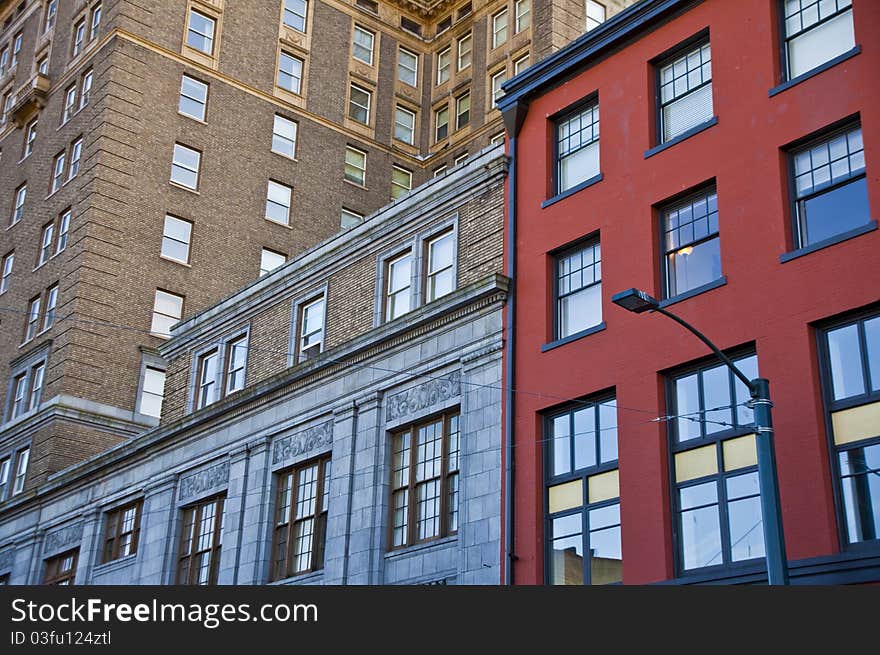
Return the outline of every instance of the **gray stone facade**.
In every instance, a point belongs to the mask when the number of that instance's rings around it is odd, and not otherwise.
[[[218,584],[264,584],[270,582],[279,473],[327,454],[331,457],[323,564],[312,571],[276,581],[293,584],[496,584],[500,583],[502,312],[508,284],[499,267],[470,281],[460,262],[467,248],[462,236],[472,214],[496,213],[499,227],[506,161],[499,146],[368,218],[361,226],[321,244],[219,304],[182,323],[162,351],[171,363],[169,380],[184,381],[179,413],[169,413],[157,427],[52,476],[42,485],[10,501],[0,517],[0,574],[9,584],[40,584],[48,558],[78,549],[75,584],[175,584],[185,508],[206,499],[223,495],[222,549],[216,563]],[[264,340],[249,327],[281,304],[294,331],[297,317],[287,309],[340,265],[355,267],[428,232],[434,224],[455,225],[459,263],[455,290],[394,320],[380,323],[299,364],[292,364],[276,342],[292,342],[287,334]],[[392,434],[454,409],[459,415],[460,442],[457,531],[395,550],[391,548]],[[193,412],[193,398],[197,353],[245,325],[250,331],[246,388]],[[142,503],[136,553],[102,563],[108,512],[138,501]],[[285,361],[279,372],[267,363],[265,376],[257,370],[259,349]],[[328,304],[346,302],[330,282]],[[381,275],[369,275],[362,285],[381,285]]]

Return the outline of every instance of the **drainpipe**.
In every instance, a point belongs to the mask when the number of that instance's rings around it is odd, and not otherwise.
[[[503,585],[513,585],[514,541],[514,500],[513,496],[514,478],[514,412],[515,336],[514,323],[515,319],[516,225],[516,160],[517,138],[513,130],[509,139],[508,194],[507,204],[508,210],[508,228],[507,261],[506,274],[510,281],[507,300],[505,308],[507,333],[506,337],[505,394],[504,432],[505,436],[505,478],[504,482],[505,498],[504,512],[505,540],[505,560]]]

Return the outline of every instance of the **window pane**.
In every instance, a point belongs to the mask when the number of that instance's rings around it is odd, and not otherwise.
[[[599,405],[600,445],[600,458],[602,463],[617,460],[618,456],[617,412],[616,401],[613,400]]]
[[[863,177],[849,183],[803,201],[801,205],[802,212],[801,221],[801,246],[808,246],[867,224],[871,220],[868,205],[867,179]]]
[[[732,428],[732,421],[730,385],[730,372],[724,364],[702,372],[703,391],[705,407],[705,434],[710,434]],[[728,407],[725,409],[717,409],[715,408]],[[728,425],[722,425],[718,423],[725,423]]]
[[[730,502],[728,508],[731,548],[731,561],[737,561],[761,557],[765,555],[760,497],[752,497],[746,499]]]
[[[662,117],[663,127],[663,142],[668,141],[678,135],[711,119],[713,115],[712,84],[708,84],[679,98],[663,107]]]
[[[694,246],[686,246],[667,255],[668,273],[668,294],[670,298],[709,283],[721,278],[720,239],[716,237]]]
[[[590,577],[592,585],[598,585],[609,584],[622,581],[622,563],[621,530],[618,526],[599,530],[591,531],[589,536],[590,558]],[[591,528],[593,525],[593,513],[591,510],[590,515]],[[612,506],[619,512],[619,505]]]
[[[858,333],[858,325],[851,325],[828,332],[827,338],[834,399],[839,400],[865,393],[865,384],[862,365],[862,356]]]
[[[552,467],[552,475],[558,475],[571,472],[570,418],[569,414],[554,418],[552,422],[552,430],[550,443]]]
[[[878,526],[880,526],[880,444],[863,448],[857,448],[840,453],[840,465],[842,493],[848,540],[851,543],[878,538]]]
[[[574,432],[575,466],[576,470],[596,465],[596,434],[595,430],[596,408],[592,407],[574,412]]]
[[[701,436],[699,417],[700,407],[697,375],[693,374],[676,380],[675,385],[675,405],[673,414],[680,416],[676,421],[678,442],[681,442]]]
[[[737,405],[736,413],[738,426],[744,426],[754,423],[754,414],[752,409],[745,405],[751,398],[751,393],[744,383],[738,378],[734,376],[735,394],[735,402]],[[757,358],[756,354],[744,358],[735,360],[734,363],[749,380],[754,380],[759,376]]]
[[[560,299],[559,337],[563,338],[599,324],[602,320],[601,305],[601,284],[597,284]]]
[[[867,357],[872,390],[876,391],[880,390],[880,316],[864,322],[865,339],[867,346]]]
[[[554,585],[584,585],[582,521],[581,513],[574,515],[553,519],[551,527],[551,534],[552,544],[549,581]]]
[[[788,45],[789,65],[789,79],[794,78],[852,49],[855,45],[852,14],[851,10],[845,12],[830,20],[809,30],[790,40]],[[789,35],[795,23],[786,21]]]
[[[682,511],[680,516],[682,561],[684,569],[698,568],[722,563],[722,557],[719,512],[718,511],[716,482],[711,482],[680,490],[681,507],[686,507],[706,503],[713,503],[708,506],[696,509]]]

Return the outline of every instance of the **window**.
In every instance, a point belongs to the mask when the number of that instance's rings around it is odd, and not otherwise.
[[[530,60],[529,55],[525,55],[514,62],[514,74],[516,75],[526,69],[529,65]]]
[[[78,173],[82,151],[83,139],[80,138],[72,143],[68,178],[69,180],[74,178]]]
[[[418,23],[402,15],[400,21],[401,28],[410,32],[418,36],[421,36],[422,26]]]
[[[828,413],[831,430],[832,467],[839,496],[840,528],[846,545],[880,539],[880,426],[874,417],[880,404],[880,317],[875,309],[872,313],[838,323],[820,332],[820,348],[825,396],[825,408]]]
[[[201,121],[205,121],[208,89],[208,85],[200,81],[183,74],[181,81],[181,85],[178,111],[182,114]]]
[[[470,116],[470,95],[468,92],[456,98],[456,129],[458,130],[468,125]]]
[[[245,386],[245,378],[248,350],[248,335],[243,335],[230,340],[226,345],[226,368],[224,382],[224,396],[242,390]]]
[[[201,153],[199,151],[189,148],[178,143],[174,144],[171,172],[171,182],[193,190],[197,190],[198,184]]]
[[[27,342],[33,339],[37,332],[39,321],[41,302],[41,297],[37,296],[29,301],[24,342]]]
[[[492,107],[494,107],[498,100],[503,94],[502,85],[506,80],[506,71],[503,70],[491,76]]]
[[[285,225],[289,225],[289,213],[291,201],[292,188],[283,184],[270,180],[268,181],[267,191],[266,212],[265,216],[268,220]]]
[[[281,51],[279,62],[279,66],[277,84],[283,89],[295,94],[300,94],[303,70],[303,60]]]
[[[10,459],[8,456],[7,458],[0,460],[0,502],[6,498],[6,493],[9,485],[10,467]]]
[[[271,580],[278,580],[301,573],[321,569],[323,565],[331,468],[330,457],[324,457],[279,474],[276,498]]]
[[[690,49],[683,54],[676,55],[670,60],[659,65],[660,123],[660,142],[664,143],[685,132],[704,123],[712,118],[713,114],[711,63],[710,43],[706,42]]]
[[[158,368],[147,366],[144,370],[144,377],[140,399],[139,412],[146,415],[160,418],[164,395],[164,388],[166,376],[166,372]]]
[[[46,225],[42,228],[39,255],[38,253],[37,268],[50,259],[54,234],[54,222]]]
[[[118,509],[108,512],[106,516],[102,562],[108,562],[135,554],[138,546],[142,508],[142,501],[137,501]]]
[[[456,16],[456,20],[460,20],[464,17],[472,13],[472,3],[468,1],[468,3],[459,8]]]
[[[721,278],[721,265],[717,199],[717,191],[712,188],[673,204],[662,210],[664,264],[663,269],[665,284],[664,293],[666,298],[671,298],[715,281]]]
[[[784,45],[787,79],[793,79],[850,50],[855,46],[851,0],[786,0],[782,3],[784,8],[784,29],[785,41]]]
[[[71,215],[71,210],[69,209],[61,213],[59,221],[58,235],[55,254],[62,252],[66,248],[68,241],[68,237]]]
[[[505,140],[505,132],[500,132],[491,137],[490,142],[491,145],[504,144]]]
[[[28,410],[27,381],[27,372],[24,372],[14,377],[13,382],[13,395],[11,413],[11,418],[13,419],[23,414]]]
[[[37,65],[37,72],[42,75],[48,75],[48,68],[49,60],[48,55],[40,59]]]
[[[372,66],[373,60],[374,34],[371,32],[355,24],[353,36],[352,51],[352,56],[368,65]]]
[[[184,297],[157,289],[155,293],[154,306],[152,316],[151,331],[154,335],[166,338],[170,337],[171,327],[181,319],[183,307]]]
[[[45,365],[41,363],[34,366],[31,370],[31,387],[28,408],[31,410],[38,407],[41,399],[45,372]],[[22,487],[24,480],[24,475],[26,470],[27,460],[26,455],[23,463],[20,457],[19,465]]]
[[[76,106],[76,96],[77,88],[75,83],[65,91],[65,100],[62,118],[62,124],[68,122],[75,112]]]
[[[53,174],[50,189],[50,194],[56,192],[61,186],[63,180],[66,155],[63,151],[55,157],[53,165]]]
[[[161,256],[183,263],[188,263],[189,259],[191,232],[192,230],[192,224],[188,221],[177,218],[170,215],[166,215],[164,225],[161,252]]]
[[[44,32],[47,32],[54,26],[57,13],[57,0],[51,0],[47,3],[46,8],[44,22]]]
[[[399,80],[411,86],[417,86],[418,72],[418,55],[410,51],[400,47],[398,51],[397,74]]]
[[[561,193],[599,175],[600,171],[599,128],[599,106],[597,101],[560,119],[556,122],[557,147],[557,193]]]
[[[386,262],[385,275],[385,321],[391,321],[410,311],[411,306],[412,262],[412,254],[408,252]]]
[[[15,476],[13,482],[12,496],[16,495],[22,492],[24,488],[29,460],[29,448],[25,448],[17,453],[15,469]]]
[[[9,58],[9,48],[7,47],[0,50],[0,78],[5,74]]]
[[[296,122],[275,114],[274,118],[271,151],[294,159],[296,152],[297,126]]]
[[[547,573],[545,581],[553,585],[598,585],[622,582],[622,563],[617,434],[617,414],[616,399],[612,398],[580,403],[577,407],[545,417],[545,474],[547,493]]]
[[[355,148],[351,147],[346,147],[344,174],[345,179],[362,186],[365,185],[366,157],[366,153]]]
[[[73,58],[78,56],[82,50],[85,38],[86,26],[85,19],[83,18],[74,25],[74,37],[71,56]]]
[[[599,239],[593,239],[583,244],[555,255],[556,339],[568,337],[600,324],[602,319],[601,253]]]
[[[412,172],[393,165],[392,170],[392,182],[391,199],[394,200],[406,195],[412,188]]]
[[[46,560],[43,582],[44,585],[61,586],[66,586],[73,585],[77,566],[78,554],[78,548]]]
[[[17,64],[18,58],[22,47],[23,35],[20,31],[14,38],[13,45],[12,57],[10,63],[10,69],[15,68]]]
[[[98,4],[92,9],[91,14],[90,26],[89,41],[94,40],[97,36],[100,25],[102,10],[101,4]]]
[[[16,189],[15,196],[15,202],[11,219],[10,226],[15,224],[22,219],[27,190],[27,185],[25,184]]]
[[[457,166],[466,162],[469,157],[468,153],[466,152],[465,152],[455,158],[453,162],[453,166]]]
[[[353,84],[350,87],[350,92],[349,109],[348,114],[350,118],[361,123],[368,125],[369,121],[371,96],[370,92]]]
[[[92,85],[93,77],[93,73],[90,69],[83,77],[81,85],[80,100],[80,110],[89,103],[90,97],[90,92]]]
[[[283,24],[301,32],[306,32],[307,0],[285,0],[283,7]]]
[[[586,31],[589,31],[597,27],[606,20],[606,7],[602,4],[593,0],[586,0]]]
[[[302,305],[299,311],[299,324],[298,361],[304,361],[315,356],[323,351],[324,339],[325,300],[323,296],[308,301]]]
[[[183,509],[181,538],[179,548],[177,575],[177,584],[202,585],[212,585],[217,583],[221,550],[224,513],[224,497],[220,496]]]
[[[438,53],[437,60],[437,85],[443,84],[450,79],[450,74],[451,48],[448,47]]]
[[[0,294],[6,292],[9,288],[11,275],[13,270],[14,260],[14,252],[10,252],[4,256],[2,260],[2,275],[0,275]]]
[[[213,44],[214,40],[215,20],[195,10],[191,9],[189,13],[189,23],[187,32],[186,45],[201,52],[209,55],[213,55]]]
[[[284,264],[286,260],[286,256],[268,249],[264,248],[261,250],[260,277],[270,272],[276,268]]]
[[[219,397],[217,378],[219,358],[219,354],[216,349],[198,357],[197,378],[196,409],[200,409],[209,405],[217,401]]]
[[[492,48],[496,48],[507,41],[508,33],[508,15],[507,8],[492,16]],[[458,68],[462,68],[461,64]]]
[[[431,302],[453,291],[456,287],[454,249],[455,251],[454,233],[450,231],[427,242],[427,262],[428,266],[426,274],[426,302]]]
[[[58,284],[51,286],[47,291],[47,299],[43,322],[43,331],[50,329],[54,323],[58,296]]]
[[[37,134],[37,120],[33,119],[27,126],[26,131],[26,136],[24,148],[23,158],[28,157],[33,151],[34,144]]]
[[[764,557],[764,547],[752,410],[747,405],[750,395],[745,385],[724,364],[713,363],[673,376],[669,380],[670,416],[669,428],[673,461],[674,494],[673,505],[677,534],[677,558],[679,571],[686,571]],[[758,376],[757,357],[751,354],[732,358],[736,366],[751,380]]]
[[[376,14],[378,14],[378,3],[373,0],[356,0],[356,5],[361,8]]]
[[[394,134],[395,138],[409,144],[414,144],[414,135],[416,114],[398,105],[395,111],[395,121]]]
[[[518,33],[526,29],[530,26],[530,4],[531,0],[515,0],[515,33]]]
[[[341,227],[345,229],[353,227],[363,222],[364,218],[362,214],[343,208],[341,216]]]
[[[447,137],[448,135],[449,109],[447,105],[435,111],[435,140],[439,142]]]
[[[458,412],[445,414],[392,435],[392,456],[390,518],[391,535],[390,545],[392,549],[454,534],[458,531],[459,471],[459,451],[460,433]]]
[[[867,224],[870,220],[861,125],[856,124],[827,134],[791,152],[793,183],[795,195],[795,245],[801,248],[816,244]]]
[[[469,33],[458,40],[458,49],[457,70],[461,71],[466,67],[470,66],[472,58],[472,35]]]

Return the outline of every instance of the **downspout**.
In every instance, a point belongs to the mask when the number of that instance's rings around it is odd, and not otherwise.
[[[516,225],[516,183],[517,161],[516,156],[517,138],[514,132],[509,139],[510,155],[508,173],[508,222],[507,233],[508,237],[506,274],[510,282],[505,310],[507,333],[505,343],[506,352],[505,363],[505,414],[504,418],[505,450],[504,456],[505,468],[504,488],[505,492],[504,521],[505,531],[505,552],[504,585],[513,585],[514,542],[513,522],[515,506],[513,496],[514,468],[514,414],[515,334],[514,323],[515,319]]]

